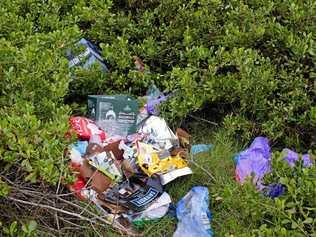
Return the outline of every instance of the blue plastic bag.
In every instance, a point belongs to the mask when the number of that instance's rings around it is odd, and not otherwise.
[[[108,68],[105,62],[101,56],[101,53],[97,47],[89,41],[83,38],[76,44],[77,47],[84,46],[85,50],[78,55],[74,55],[72,51],[68,49],[66,56],[69,61],[69,68],[76,66],[80,66],[86,69],[90,68],[94,63],[98,63],[101,67],[102,71],[107,72]]]
[[[267,186],[263,188],[263,193],[267,196],[273,198],[275,198],[283,195],[286,191],[286,186],[282,184],[278,183],[274,183],[276,184],[270,184]]]
[[[176,210],[176,214],[179,221],[175,232],[172,237],[184,237],[182,236],[191,237],[212,237],[213,234],[210,223],[212,216],[210,211],[208,207],[209,203],[209,193],[207,188],[202,186],[196,186],[191,189],[177,204]]]
[[[85,155],[87,147],[88,147],[88,142],[86,141],[78,141],[70,145],[70,147],[75,149],[79,152],[82,157]]]
[[[213,146],[212,144],[194,144],[196,145],[192,145],[191,149],[191,153],[194,155],[202,152],[206,152],[210,150]]]

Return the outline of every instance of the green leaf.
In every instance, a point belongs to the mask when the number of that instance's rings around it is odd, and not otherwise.
[[[287,224],[291,222],[289,219],[284,219],[280,222],[283,224]]]
[[[32,220],[31,220],[28,225],[28,227],[31,233],[32,232],[35,230],[36,230],[37,226],[37,225],[36,221]]]
[[[36,182],[37,176],[36,172],[33,172],[31,173],[25,177],[25,181],[32,181],[30,182],[35,183]]]
[[[9,231],[10,235],[11,236],[15,236],[15,235],[17,231],[17,221],[15,221],[11,223]]]
[[[306,219],[302,222],[305,224],[309,224],[313,223],[313,218],[310,218],[310,217]]]

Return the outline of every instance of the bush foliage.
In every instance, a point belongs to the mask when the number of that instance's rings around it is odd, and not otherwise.
[[[63,158],[63,150],[67,141],[64,140],[68,116],[72,113],[73,103],[85,103],[87,94],[106,93],[130,93],[136,96],[143,95],[152,81],[163,90],[176,91],[175,96],[162,108],[165,116],[174,121],[196,111],[203,110],[216,111],[206,119],[219,119],[228,132],[247,142],[258,134],[268,136],[275,144],[286,145],[302,151],[308,148],[315,148],[316,121],[315,88],[315,61],[316,53],[315,32],[315,1],[251,0],[236,1],[204,0],[199,1],[161,0],[129,0],[125,1],[113,0],[48,0],[1,0],[0,7],[0,117],[0,163],[4,171],[18,164],[28,173],[27,180],[36,181],[39,177],[46,182],[57,184],[61,170],[66,173]],[[109,64],[110,72],[102,75],[96,67],[89,70],[76,70],[74,80],[70,75],[64,52],[83,36],[101,47],[103,56]],[[135,54],[146,63],[147,74],[136,71],[132,58]]]

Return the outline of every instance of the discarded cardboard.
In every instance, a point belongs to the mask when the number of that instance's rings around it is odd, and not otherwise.
[[[119,135],[125,137],[129,134],[136,133],[136,121],[139,108],[138,107],[138,103],[133,97],[125,95],[115,95],[111,96],[101,95],[88,95],[88,114],[90,118],[96,121],[99,126],[111,136],[114,135]]]

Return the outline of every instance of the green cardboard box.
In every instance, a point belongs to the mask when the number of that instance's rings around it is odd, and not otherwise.
[[[136,132],[136,122],[139,109],[137,100],[130,96],[126,95],[88,95],[88,114],[89,118],[95,120],[100,127],[107,132],[107,134],[111,136],[116,135],[125,136]]]

